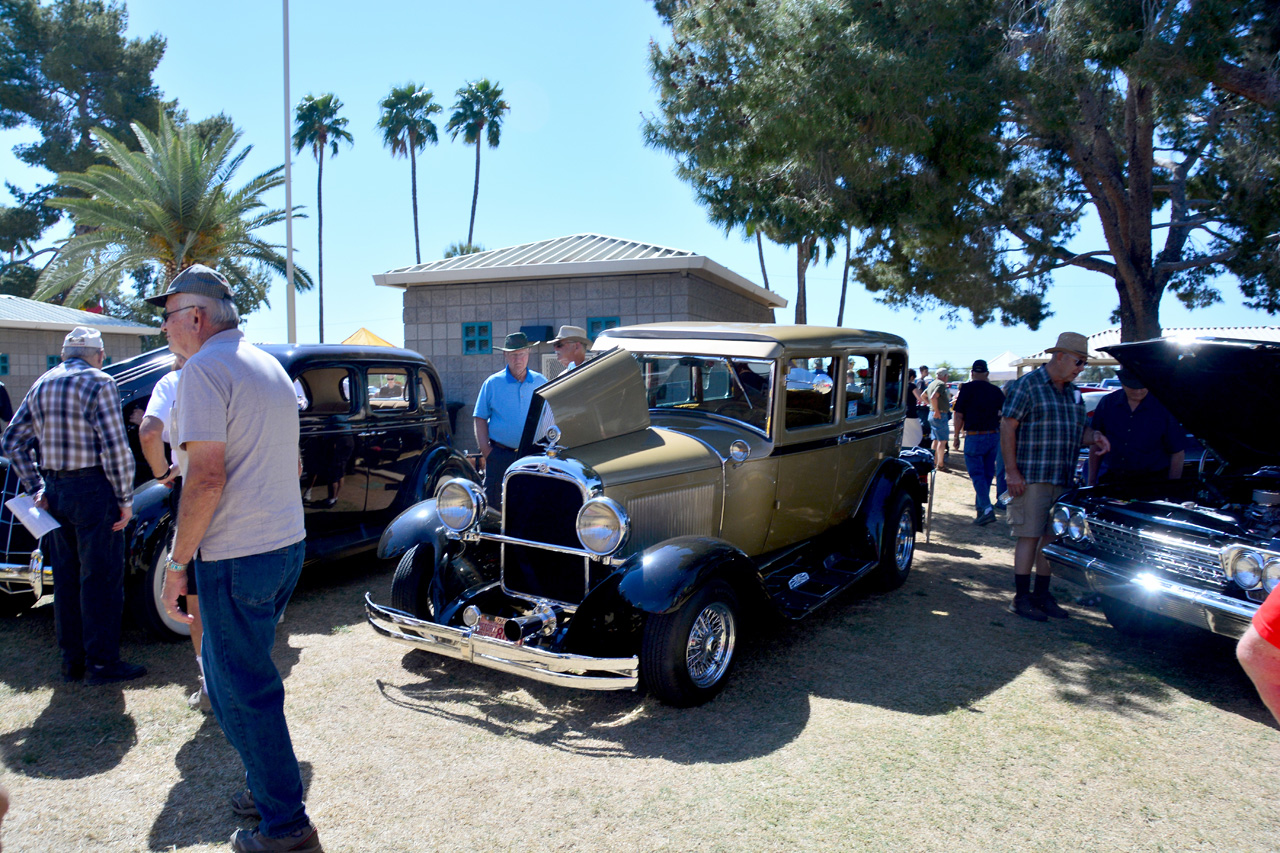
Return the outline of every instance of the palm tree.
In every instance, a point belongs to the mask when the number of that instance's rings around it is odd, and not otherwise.
[[[432,91],[411,82],[402,87],[393,87],[388,96],[381,101],[382,114],[377,127],[382,130],[384,144],[391,149],[393,156],[408,156],[411,162],[411,187],[416,263],[421,263],[416,177],[416,152],[425,149],[426,144],[438,144],[438,131],[430,116],[442,111],[442,107],[434,102]]]
[[[130,125],[141,150],[134,151],[99,127],[91,130],[109,164],[93,164],[83,173],[60,173],[58,184],[82,192],[84,197],[51,199],[49,204],[67,210],[76,223],[76,233],[62,245],[55,260],[42,272],[34,298],[45,300],[62,295],[65,306],[77,307],[116,290],[124,275],[140,269],[154,270],[155,293],[161,292],[178,272],[196,262],[219,268],[232,283],[237,307],[246,315],[264,301],[272,272],[285,276],[286,260],[279,245],[268,243],[254,232],[285,220],[285,210],[266,208],[261,196],[283,183],[282,166],[262,173],[238,189],[230,184],[252,146],[232,153],[242,134],[229,124],[203,139],[197,125],[176,126],[172,119],[161,114],[157,133],[137,123]],[[310,274],[297,268],[296,285],[300,290],[312,287]]]
[[[454,140],[461,131],[465,144],[476,144],[476,164],[470,222],[466,244],[471,245],[473,241],[474,224],[478,195],[480,167],[481,135],[485,135],[489,147],[496,148],[499,144],[502,118],[511,108],[502,98],[502,89],[483,78],[478,81],[471,82],[456,91],[457,100],[446,128]]]
[[[317,189],[318,269],[319,327],[319,342],[324,343],[323,282],[323,240],[322,184],[324,151],[329,146],[332,156],[337,156],[341,140],[351,145],[354,139],[346,129],[348,120],[337,115],[344,105],[334,94],[330,93],[317,97],[308,95],[300,101],[295,110],[295,132],[292,137],[296,153],[309,146],[318,164]]]

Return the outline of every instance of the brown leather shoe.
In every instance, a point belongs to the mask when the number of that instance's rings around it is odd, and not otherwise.
[[[231,837],[231,848],[238,853],[274,853],[279,850],[289,853],[323,853],[317,830],[313,824],[308,825],[284,837],[271,837],[263,835],[256,828],[251,830],[239,829]]]

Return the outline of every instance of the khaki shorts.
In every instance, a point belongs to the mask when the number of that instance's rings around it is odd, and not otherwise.
[[[1047,483],[1030,483],[1022,496],[1012,497],[1006,512],[1011,534],[1016,537],[1039,537],[1051,533],[1050,523],[1050,512],[1057,499],[1068,490],[1065,486]]]

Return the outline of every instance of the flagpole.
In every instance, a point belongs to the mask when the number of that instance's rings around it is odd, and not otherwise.
[[[291,184],[291,107],[290,84],[289,35],[289,0],[283,0],[283,61],[284,114],[286,223],[287,333],[288,343],[292,344],[297,343],[296,307],[294,280]]]

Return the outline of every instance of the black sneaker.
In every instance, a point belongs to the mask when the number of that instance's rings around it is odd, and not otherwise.
[[[1033,606],[1037,607],[1047,615],[1054,618],[1063,619],[1070,618],[1070,614],[1057,603],[1052,594],[1046,592],[1042,595],[1032,597]]]
[[[1012,612],[1020,616],[1034,621],[1045,622],[1049,619],[1046,613],[1037,606],[1028,592],[1023,594],[1016,594],[1011,608]]]
[[[996,519],[994,510],[988,510],[987,512],[978,516],[973,523],[978,526],[984,526],[993,523]]]
[[[271,853],[275,851],[287,851],[291,853],[323,853],[316,827],[310,824],[283,837],[271,837],[263,835],[256,828],[251,830],[239,829],[231,836],[231,845],[233,850],[239,853]]]
[[[251,793],[250,789],[245,789],[242,793],[230,796],[230,804],[233,812],[238,815],[251,818],[260,819],[261,816]]]
[[[90,665],[86,667],[85,678],[85,683],[91,685],[102,685],[132,680],[139,678],[147,674],[147,670],[145,666],[129,663],[122,660],[118,660],[112,663],[103,665]]]
[[[69,683],[84,681],[86,667],[84,661],[66,661],[64,660],[61,665],[61,675],[64,682]]]

